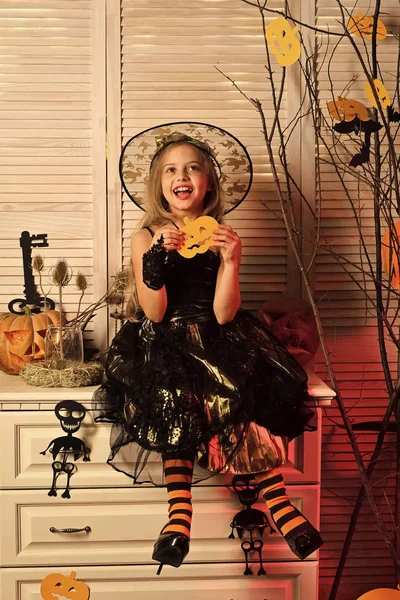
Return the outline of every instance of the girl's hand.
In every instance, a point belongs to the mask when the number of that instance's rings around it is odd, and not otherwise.
[[[153,238],[152,242],[152,246],[158,244],[162,234],[163,237],[163,246],[167,251],[172,250],[178,250],[184,246],[185,240],[185,234],[172,225],[168,224],[157,229]]]
[[[220,248],[221,257],[224,263],[233,263],[239,265],[241,258],[241,241],[237,234],[233,230],[231,226],[224,224],[220,224],[217,230],[213,230],[213,237],[214,245]]]

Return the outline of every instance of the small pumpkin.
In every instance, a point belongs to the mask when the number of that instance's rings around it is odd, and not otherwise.
[[[184,247],[178,250],[179,254],[186,258],[191,258],[197,254],[205,253],[213,244],[212,235],[213,230],[218,229],[218,223],[213,217],[207,216],[201,216],[191,222],[188,217],[184,217],[184,224],[185,226],[180,229],[186,234],[186,238]]]
[[[69,576],[67,576],[57,573],[52,573],[46,576],[41,583],[40,592],[43,600],[55,600],[56,596],[74,600],[89,600],[90,592],[89,587],[84,582],[75,579],[76,575],[76,572],[71,572]]]
[[[33,314],[27,306],[25,309],[25,315],[18,315],[10,313],[6,313],[0,314],[0,370],[10,374],[17,375],[21,369],[25,364],[33,361],[42,360],[44,357],[44,346],[47,327],[52,324],[58,325],[60,321],[60,315],[58,311],[50,310],[45,313]]]
[[[400,267],[399,263],[400,245],[400,221],[394,224],[394,232],[392,228],[388,228],[385,232],[382,238],[381,254],[383,267],[389,279],[392,286],[397,289],[400,289]]]

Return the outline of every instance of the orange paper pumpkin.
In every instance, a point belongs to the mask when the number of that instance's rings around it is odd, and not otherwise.
[[[400,600],[400,593],[399,589],[396,590],[388,588],[377,588],[379,589],[372,590],[362,595],[358,600]]]
[[[32,314],[28,315],[17,315],[10,313],[0,314],[0,370],[10,374],[17,375],[21,369],[25,364],[34,361],[44,359],[44,342],[47,326],[52,324],[58,325],[60,317],[59,312],[54,310],[49,310],[46,317],[45,313]]]
[[[362,121],[367,121],[369,118],[367,107],[359,101],[352,99],[347,99],[339,97],[335,100],[330,101],[327,105],[330,116],[334,119],[340,121],[352,121],[356,116]]]
[[[348,22],[348,26],[349,32],[353,34],[357,37],[362,38],[369,40],[372,40],[372,36],[374,20],[373,16],[364,15],[360,12],[355,16],[350,17]],[[387,36],[387,31],[386,27],[382,21],[378,20],[377,27],[376,40],[384,40]]]
[[[379,80],[375,79],[373,83],[376,90],[377,95],[382,108],[384,109],[388,107],[391,102],[389,94],[383,83]],[[378,105],[375,99],[371,86],[368,81],[365,85],[365,89],[367,96],[371,103],[375,108],[378,108]]]
[[[292,28],[289,22],[284,17],[280,17],[271,21],[271,22],[266,29],[266,38],[268,42],[270,50],[274,53],[280,66],[284,67],[292,65],[299,59],[301,51],[301,47],[299,39],[297,38],[298,26]]]
[[[76,573],[72,571],[69,576],[67,576],[57,573],[53,573],[46,576],[42,581],[40,591],[43,600],[54,600],[58,597],[74,600],[89,600],[90,591],[87,585],[83,582],[75,579]]]
[[[400,289],[400,269],[399,262],[400,226],[400,221],[394,224],[394,231],[390,227],[386,230],[382,239],[381,255],[383,267],[389,279],[392,286],[397,289]]]
[[[186,234],[186,238],[184,247],[178,251],[180,255],[186,258],[191,258],[197,254],[205,253],[213,244],[212,235],[213,230],[218,229],[218,224],[216,220],[209,216],[202,216],[192,221],[188,217],[184,217],[184,222],[185,226],[180,229]]]

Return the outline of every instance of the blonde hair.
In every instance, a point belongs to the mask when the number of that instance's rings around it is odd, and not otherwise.
[[[204,199],[201,215],[208,215],[216,219],[219,223],[223,221],[223,211],[224,195],[215,166],[211,149],[204,143],[182,134],[182,139],[175,139],[171,142],[167,141],[155,154],[151,163],[146,188],[146,212],[138,226],[138,230],[153,226],[159,227],[171,221],[173,216],[169,209],[169,206],[162,192],[161,178],[164,156],[166,151],[171,148],[182,145],[192,145],[197,149],[208,180],[209,188]],[[133,269],[131,261],[129,270],[130,274],[128,287],[130,291],[127,303],[126,315],[129,321],[137,321],[136,316],[140,306],[138,299]]]

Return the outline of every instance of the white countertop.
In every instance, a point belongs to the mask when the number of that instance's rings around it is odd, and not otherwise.
[[[18,376],[10,375],[0,372],[0,404],[3,404],[3,409],[8,408],[11,403],[31,403],[35,404],[40,403],[53,403],[66,399],[71,399],[79,401],[90,401],[94,392],[99,386],[91,386],[79,388],[45,388],[29,386]],[[335,394],[328,386],[313,373],[309,373],[309,393],[320,404],[329,404]]]

